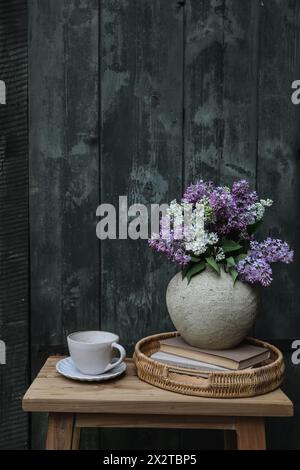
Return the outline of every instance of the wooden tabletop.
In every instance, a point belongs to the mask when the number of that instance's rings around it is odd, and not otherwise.
[[[23,410],[33,412],[62,412],[81,413],[160,414],[211,416],[293,416],[293,404],[280,389],[264,395],[249,398],[231,399],[216,399],[188,396],[160,389],[142,381],[137,377],[132,359],[127,361],[128,367],[125,375],[111,381],[100,383],[79,382],[65,378],[56,372],[55,363],[62,358],[55,356],[48,359],[38,375],[26,393],[23,399]]]

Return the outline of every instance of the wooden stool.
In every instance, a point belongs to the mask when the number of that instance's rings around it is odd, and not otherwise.
[[[48,431],[46,445],[47,449],[65,450],[78,449],[80,440],[80,429],[84,427],[134,428],[224,429],[225,449],[260,450],[266,449],[264,417],[293,415],[293,404],[283,392],[279,389],[267,394],[255,397],[234,399],[214,399],[182,395],[157,388],[138,379],[132,359],[127,361],[128,368],[126,374],[116,379],[106,382],[98,383],[77,382],[63,377],[56,372],[55,363],[62,358],[55,356],[48,359],[23,398],[23,410],[30,412],[49,412]]]

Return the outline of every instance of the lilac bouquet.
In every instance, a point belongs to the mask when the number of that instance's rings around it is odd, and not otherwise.
[[[287,243],[281,240],[269,238],[262,242],[255,241],[254,234],[261,223],[266,209],[272,205],[273,201],[269,199],[265,200],[259,199],[256,192],[251,190],[246,180],[241,180],[233,183],[232,188],[215,186],[212,182],[207,182],[200,180],[187,188],[180,202],[172,201],[165,216],[161,220],[159,234],[153,234],[149,242],[149,246],[156,251],[164,254],[170,260],[182,266],[183,270],[183,277],[187,277],[189,283],[193,276],[202,272],[209,266],[219,274],[221,267],[232,276],[234,283],[237,279],[252,284],[260,284],[265,287],[269,286],[272,281],[272,263],[280,262],[289,263],[293,261],[293,252]],[[184,217],[187,212],[189,217]]]

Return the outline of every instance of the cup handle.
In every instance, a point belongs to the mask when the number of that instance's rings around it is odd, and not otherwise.
[[[117,366],[119,364],[124,360],[126,356],[126,352],[124,348],[124,347],[119,344],[114,342],[111,347],[116,349],[119,351],[120,355],[119,359],[116,362],[108,364],[109,365],[105,368],[104,372],[106,372]]]

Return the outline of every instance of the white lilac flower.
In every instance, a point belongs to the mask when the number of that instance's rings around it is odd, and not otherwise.
[[[191,252],[196,256],[198,256],[204,253],[207,249],[209,245],[213,245],[217,243],[218,242],[218,238],[217,234],[203,230],[202,231],[198,231],[194,233],[194,238],[185,241],[184,244],[186,251]]]
[[[263,219],[265,212],[265,208],[267,207],[271,207],[273,203],[274,202],[270,199],[265,199],[267,200],[261,199],[260,201],[255,203],[251,206],[250,205],[249,210],[252,214],[254,218],[254,221],[259,221]]]
[[[166,216],[164,222],[163,229],[165,234],[169,229],[169,232],[173,231],[173,236],[175,240],[181,240],[183,237],[183,232],[184,214],[185,209],[184,204],[179,203],[175,200],[173,200],[167,210]]]
[[[202,202],[197,203],[195,206],[185,201],[183,203],[179,203],[175,200],[173,200],[168,208],[166,217],[163,219],[162,228],[164,235],[169,231],[174,240],[181,240],[184,248],[188,252],[198,256],[207,250],[208,245],[215,245],[218,241],[218,236],[214,233],[207,232],[204,227],[205,221],[205,208]],[[168,237],[164,236],[164,238],[168,240]]]
[[[265,211],[265,207],[259,202],[258,202],[254,204],[249,208],[249,209],[252,214],[254,218],[254,221],[259,221],[263,219]]]
[[[182,224],[183,218],[183,206],[175,200],[173,200],[170,204],[167,210],[166,215],[173,221],[178,221],[178,225],[180,220]]]
[[[216,257],[215,258],[217,262],[221,261],[225,259],[225,254],[222,248],[220,248],[222,247],[218,248],[218,250],[216,254]]]
[[[257,202],[251,206],[249,208],[250,213],[252,213],[254,220],[254,222],[258,222],[258,221],[262,220],[265,214],[265,208],[267,207],[271,207],[273,203],[272,199],[262,199],[258,202]]]
[[[207,222],[212,222],[214,219],[214,213],[212,208],[210,204],[207,196],[204,196],[199,202],[202,206],[203,204],[204,216],[204,220]]]
[[[268,198],[269,199],[263,200],[265,199],[261,199],[260,202],[264,207],[271,207],[273,204],[273,200]]]

